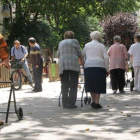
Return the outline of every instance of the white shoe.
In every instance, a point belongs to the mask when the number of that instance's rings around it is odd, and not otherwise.
[[[133,89],[134,92],[138,92],[138,89],[136,88]]]
[[[135,89],[132,91],[136,92],[140,92],[138,90]]]

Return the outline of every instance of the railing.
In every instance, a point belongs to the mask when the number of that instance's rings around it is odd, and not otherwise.
[[[6,81],[10,81],[11,71],[10,73],[11,70],[6,68],[5,66],[0,66],[0,82]],[[12,86],[11,85],[7,83],[0,83],[0,88],[4,88]],[[24,82],[24,77],[22,77],[22,85],[28,84]],[[22,72],[26,75],[24,70],[22,68]]]
[[[0,69],[0,82],[5,81],[10,81],[10,70],[6,68],[4,67],[6,66],[1,66]],[[0,83],[0,88],[10,87],[9,86],[11,85],[8,83]]]

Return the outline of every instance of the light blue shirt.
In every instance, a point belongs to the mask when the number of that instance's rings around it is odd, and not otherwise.
[[[17,59],[23,59],[26,53],[28,53],[27,50],[23,45],[21,48],[21,44],[19,48],[20,49],[16,49],[16,47],[12,47],[11,52],[11,56],[14,56],[16,60]]]

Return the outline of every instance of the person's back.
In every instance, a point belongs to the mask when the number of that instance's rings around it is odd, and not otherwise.
[[[130,55],[131,62],[133,63],[134,72],[135,76],[135,80],[134,78],[135,82],[135,86],[134,91],[138,92],[136,91],[140,92],[140,35],[138,34],[137,33],[134,37],[134,39],[136,43],[132,45],[131,46],[128,52]]]
[[[78,57],[81,56],[81,52],[80,47],[78,40],[74,39],[64,39],[66,40],[62,40],[59,44],[59,49],[58,47],[60,59],[59,63],[60,61],[60,74],[61,74],[63,70],[70,70],[79,71],[80,69],[79,64]],[[64,69],[61,69],[62,68]]]
[[[100,43],[94,40],[95,41],[89,42],[91,43],[86,44],[85,48],[86,50],[86,58],[87,62],[89,60],[103,60],[103,58],[101,57],[103,54],[103,50],[102,52],[103,48],[103,45]]]
[[[130,50],[133,55],[133,66],[140,66],[140,42],[137,42],[130,47],[131,49]]]
[[[59,72],[61,79],[61,86],[62,98],[63,108],[77,108],[76,104],[75,106],[77,95],[77,89],[79,74],[80,68],[78,59],[78,57],[83,64],[82,55],[82,53],[80,49],[80,45],[78,41],[79,40],[74,39],[74,32],[72,31],[66,31],[64,35],[64,40],[62,40],[59,44],[58,52],[59,62]]]
[[[96,40],[92,40],[92,41],[86,44],[84,49],[83,52],[84,55],[86,60],[85,65],[85,67],[106,67],[107,62],[106,62],[108,58],[108,57],[105,52],[106,52],[106,50],[105,46],[98,41]]]
[[[125,65],[125,61],[127,58],[127,54],[126,47],[124,45],[117,42],[118,43],[113,44],[110,48],[108,52],[108,54],[110,58],[110,71],[111,69],[120,68],[125,69],[126,67],[125,68],[126,63]]]

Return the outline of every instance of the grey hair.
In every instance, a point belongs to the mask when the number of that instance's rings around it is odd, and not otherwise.
[[[117,35],[113,37],[113,40],[119,42],[121,41],[121,37]]]
[[[14,43],[15,44],[16,43],[20,44],[20,41],[19,40],[15,40]]]
[[[35,38],[31,37],[30,37],[28,41],[29,42],[35,44],[33,43],[37,43],[36,42]]]
[[[98,40],[98,42],[101,38],[102,37],[100,32],[98,31],[95,31],[91,32],[90,36],[92,40]]]

